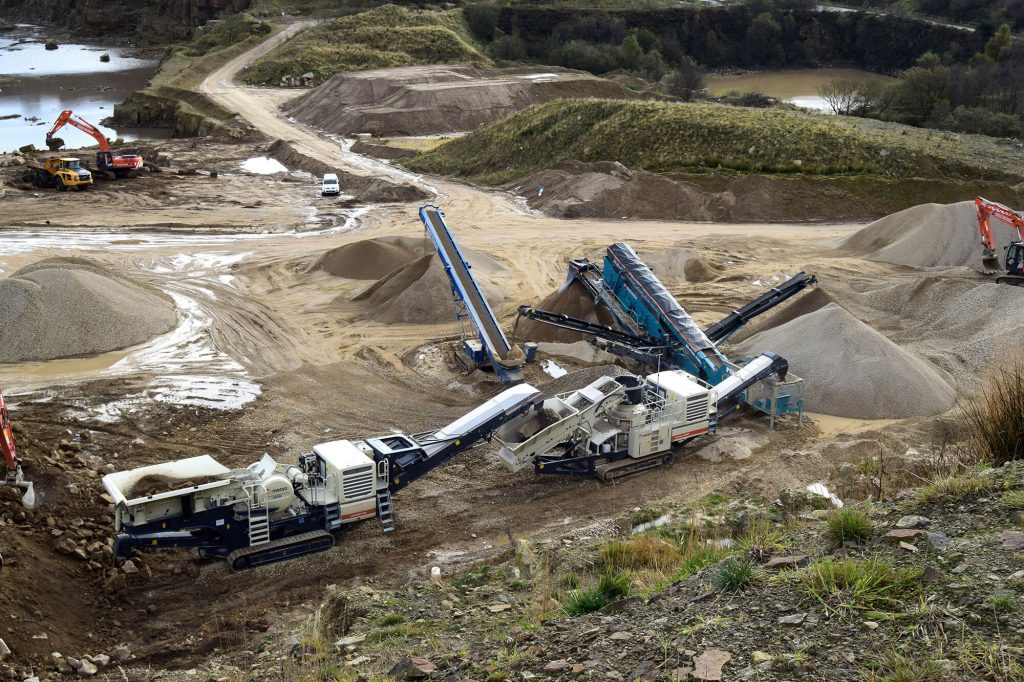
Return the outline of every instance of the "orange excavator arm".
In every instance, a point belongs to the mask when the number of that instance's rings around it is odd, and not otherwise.
[[[58,138],[54,138],[57,132],[66,125],[70,125],[80,130],[93,137],[98,143],[102,152],[110,152],[111,148],[107,139],[103,133],[97,128],[80,117],[75,116],[71,110],[64,110],[58,117],[53,126],[47,134],[46,139],[47,146],[53,149],[58,149],[63,145],[63,141]]]
[[[1024,241],[1024,217],[1012,210],[1000,204],[985,199],[978,196],[975,200],[983,250],[983,256],[986,260],[998,258],[995,239],[992,230],[991,219],[995,218],[1006,224],[1015,230],[1017,241]]]
[[[9,417],[8,410],[3,397],[2,391],[0,391],[0,448],[9,471],[13,471],[17,468],[18,462],[12,429]]]

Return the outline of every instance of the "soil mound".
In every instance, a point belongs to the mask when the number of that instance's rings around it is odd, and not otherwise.
[[[432,249],[428,240],[402,237],[382,237],[354,242],[326,252],[317,262],[315,267],[336,276],[362,280],[376,280],[426,254]]]
[[[334,173],[338,175],[342,193],[353,196],[356,203],[395,203],[421,201],[430,197],[429,193],[411,184],[395,183],[379,178],[357,175],[334,168],[323,162],[299,151],[289,143],[279,139],[270,145],[266,154],[283,164],[291,170],[301,170],[318,177],[328,173]]]
[[[86,259],[54,258],[35,263],[20,270],[0,282],[0,362],[16,362],[90,355],[128,347],[145,341],[174,327],[177,321],[176,309],[172,301],[159,291],[119,276]]]
[[[738,353],[752,356],[765,351],[778,352],[789,361],[792,372],[806,380],[806,408],[811,411],[852,418],[902,418],[939,414],[953,406],[955,398],[954,390],[945,376],[931,364],[897,345],[833,302],[817,310],[757,335],[737,345]]]
[[[764,318],[760,318],[741,328],[733,339],[735,343],[759,333],[785,324],[800,317],[816,311],[830,304],[835,303],[835,299],[820,284],[810,290],[802,292],[777,308]]]
[[[662,281],[706,282],[715,279],[724,272],[724,268],[714,263],[686,247],[675,247],[655,251],[643,250],[638,253],[642,259]]]
[[[529,206],[550,216],[562,218],[614,218],[707,221],[719,219],[728,213],[729,203],[719,194],[704,191],[695,186],[641,170],[632,170],[616,162],[583,163],[568,160],[508,184],[504,187],[524,197]]]
[[[341,135],[368,132],[385,135],[420,135],[473,130],[533,105],[561,98],[637,99],[639,95],[619,84],[578,71],[547,67],[544,73],[522,68],[488,71],[468,67],[416,66],[339,74],[288,104],[285,111],[298,120]]]
[[[572,317],[611,326],[613,319],[603,305],[596,307],[593,298],[582,284],[574,280],[568,286],[558,290],[545,298],[535,307],[546,311],[564,314]],[[524,341],[559,343],[574,343],[587,337],[576,332],[525,318],[519,318],[514,333],[517,338]]]
[[[451,286],[447,276],[433,249],[390,272],[351,299],[365,306],[368,317],[377,321],[387,323],[442,324],[454,321]],[[463,253],[473,269],[473,273],[493,309],[507,297],[505,291],[497,282],[507,269],[495,260],[484,254],[463,248]]]
[[[973,202],[966,201],[953,204],[923,204],[889,215],[870,224],[852,235],[841,244],[842,250],[874,260],[917,267],[964,266],[978,269],[982,268],[977,219]],[[1000,252],[1010,241],[1010,229],[994,226]]]

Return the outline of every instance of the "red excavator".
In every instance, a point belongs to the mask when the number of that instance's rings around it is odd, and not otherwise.
[[[10,422],[9,415],[2,391],[0,391],[0,449],[6,464],[6,474],[3,482],[4,486],[16,487],[24,491],[22,502],[27,508],[32,508],[35,503],[34,487],[32,483],[24,480],[20,459],[16,453],[12,428]]]
[[[1006,247],[1005,262],[1005,273],[997,277],[997,282],[1019,286],[1024,286],[1024,216],[998,203],[977,196],[975,201],[983,251],[983,265],[990,271],[1002,271],[996,249],[996,243],[992,229],[991,221],[994,217],[1014,229],[1015,239]]]
[[[46,136],[46,144],[52,152],[64,146],[64,140],[55,136],[58,131],[66,125],[70,125],[93,137],[99,144],[100,150],[96,155],[96,165],[99,170],[114,173],[116,177],[124,177],[135,174],[143,165],[143,159],[136,149],[126,149],[112,150],[108,140],[100,130],[69,110],[63,110]]]

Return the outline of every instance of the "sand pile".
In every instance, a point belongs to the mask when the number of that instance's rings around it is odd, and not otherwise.
[[[387,236],[355,242],[328,251],[316,262],[315,267],[335,276],[363,280],[376,280],[424,255],[434,252],[429,239],[394,236]]]
[[[730,203],[720,195],[704,191],[695,186],[641,170],[632,170],[616,162],[583,163],[576,161],[566,161],[508,184],[504,187],[525,198],[530,207],[556,218],[613,218],[709,221],[719,219],[728,213]]]
[[[950,381],[933,365],[897,345],[833,302],[818,310],[756,335],[737,345],[734,357],[742,355],[752,356],[765,351],[776,351],[789,361],[792,372],[807,381],[806,410],[851,418],[901,418],[939,414],[953,406],[955,397]]]
[[[377,203],[388,203],[421,201],[430,197],[429,193],[411,184],[396,183],[380,178],[352,174],[335,168],[296,149],[291,144],[279,139],[270,145],[266,155],[275,159],[291,170],[300,170],[310,173],[316,178],[320,178],[326,173],[337,173],[342,194],[353,196],[355,202],[368,204]]]
[[[820,284],[795,296],[763,317],[759,317],[741,328],[732,339],[735,343],[759,333],[787,323],[795,319],[813,312],[835,302],[833,296]]]
[[[15,362],[91,355],[135,345],[172,329],[178,321],[173,301],[159,291],[121,277],[86,259],[54,258],[35,263],[20,270],[0,282],[0,362]]]
[[[427,66],[398,68],[339,74],[286,105],[285,110],[297,120],[340,134],[371,132],[384,135],[420,135],[474,130],[532,105],[560,98],[576,98],[637,99],[639,95],[617,83],[582,72],[548,67],[540,74],[537,69],[519,68],[487,71],[466,67]]]
[[[841,244],[842,250],[873,260],[917,267],[962,266],[982,270],[980,237],[974,203],[966,201],[953,204],[923,204],[887,216],[870,224],[852,235]],[[999,254],[1012,238],[1010,228],[993,223],[993,230],[996,235]]]
[[[438,324],[453,322],[455,318],[450,281],[432,248],[396,269],[386,273],[378,280],[354,296],[351,300],[362,304],[370,318],[380,322],[393,323]],[[503,277],[507,277],[508,269],[487,255],[464,248],[463,252],[490,305],[494,308],[507,298],[506,291],[500,283]]]
[[[596,306],[593,298],[582,284],[574,280],[565,288],[555,291],[540,302],[535,307],[546,311],[563,314],[590,322],[611,326],[613,321],[610,314],[603,306]],[[514,333],[516,338],[525,341],[560,343],[572,343],[588,337],[584,335],[527,318],[518,318]]]

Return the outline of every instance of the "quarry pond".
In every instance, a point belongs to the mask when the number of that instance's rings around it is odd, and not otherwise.
[[[138,55],[136,50],[109,46],[59,43],[57,50],[46,50],[46,37],[35,27],[22,24],[0,34],[0,152],[11,151],[30,143],[45,149],[45,135],[62,109],[71,109],[86,120],[100,127],[109,138],[159,137],[159,131],[104,128],[100,122],[113,113],[113,107],[131,93],[144,87],[157,66],[157,60]],[[83,134],[67,129],[64,136],[70,146],[91,145],[93,141]],[[101,55],[109,55],[109,61],[101,61]]]
[[[731,91],[748,92],[756,92],[785,101],[798,106],[817,111],[831,113],[829,106],[819,92],[819,88],[837,80],[874,81],[891,81],[890,77],[860,69],[842,68],[819,68],[817,69],[793,69],[770,71],[762,71],[733,75],[709,76],[706,80],[706,86],[709,93],[714,96],[721,96]]]

